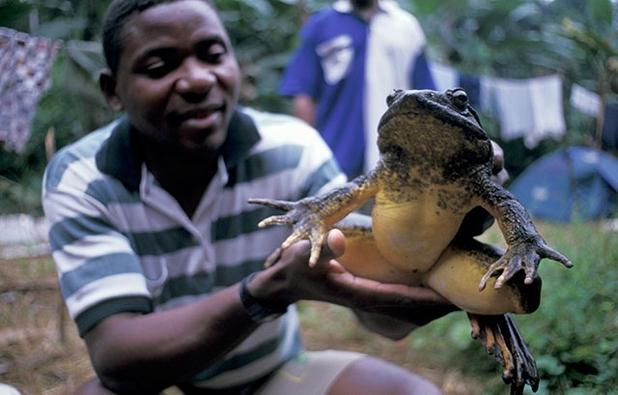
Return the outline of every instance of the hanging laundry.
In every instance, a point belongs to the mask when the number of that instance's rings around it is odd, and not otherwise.
[[[604,118],[602,134],[602,138],[603,148],[609,150],[618,150],[618,104],[614,103],[607,103],[604,108]]]
[[[593,117],[597,117],[599,110],[601,101],[600,96],[596,93],[585,88],[577,84],[573,84],[571,88],[570,105],[583,113]]]
[[[557,140],[563,137],[566,131],[566,123],[564,117],[562,83],[562,79],[557,75],[550,75],[541,77],[533,78],[528,81],[531,93],[531,103],[533,108],[534,120],[534,128],[526,133],[524,137],[524,144],[529,148],[535,148],[543,139],[550,138]]]
[[[448,89],[452,89],[458,87],[459,79],[458,72],[452,67],[433,62],[429,62],[429,67],[434,80],[434,82],[438,91],[444,91]]]
[[[35,37],[7,28],[0,28],[0,141],[6,149],[19,153],[23,151],[30,136],[32,123],[39,99],[49,86],[51,68],[60,44],[50,39]]]
[[[497,116],[499,120],[501,138],[505,141],[509,141],[521,137],[528,131],[534,129],[534,117],[529,86],[526,80],[498,79],[493,79],[495,95]]]
[[[479,79],[479,107],[482,112],[487,115],[492,117],[497,118],[496,90],[496,78],[492,77],[481,76]]]
[[[495,113],[499,120],[501,137],[506,141],[522,137],[527,148],[535,148],[541,140],[550,137],[557,139],[563,136],[566,130],[562,100],[562,82],[558,75],[521,80],[493,78],[481,80],[481,91],[486,90],[481,96],[482,108],[491,108],[495,103]]]

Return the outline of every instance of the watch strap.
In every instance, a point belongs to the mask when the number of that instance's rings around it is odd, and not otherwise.
[[[249,292],[248,285],[251,280],[258,272],[254,272],[244,278],[243,279],[240,284],[240,299],[243,306],[253,321],[257,323],[262,323],[274,320],[284,314],[287,310],[287,306],[278,306],[276,307],[264,305]]]

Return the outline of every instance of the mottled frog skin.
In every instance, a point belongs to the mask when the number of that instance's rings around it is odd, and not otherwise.
[[[281,246],[286,248],[298,240],[309,239],[313,245],[309,265],[315,265],[327,231],[336,226],[346,234],[346,252],[339,260],[347,269],[357,275],[385,282],[419,285],[431,288],[468,313],[472,322],[473,330],[491,351],[495,347],[497,358],[505,365],[504,380],[513,383],[514,392],[520,392],[525,382],[535,388],[539,383],[535,364],[508,313],[530,313],[538,308],[540,301],[541,279],[536,275],[540,258],[550,258],[570,267],[571,261],[547,245],[535,227],[526,211],[513,195],[492,180],[493,153],[491,141],[481,127],[477,114],[468,102],[466,93],[459,88],[442,92],[428,90],[396,91],[387,98],[388,108],[380,122],[377,142],[382,157],[375,169],[324,195],[291,202],[256,199],[250,201],[288,211],[284,215],[267,218],[259,225],[288,224],[293,226],[293,233]],[[482,207],[496,219],[507,243],[506,252],[457,233],[464,218],[475,207]],[[349,214],[373,198],[374,202],[371,218]]]

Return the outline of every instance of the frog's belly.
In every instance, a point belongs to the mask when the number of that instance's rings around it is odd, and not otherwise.
[[[379,202],[375,207],[372,214],[373,220],[373,234],[379,251],[393,266],[406,271],[423,273],[431,269],[436,261],[452,240],[462,222],[462,216],[439,208],[432,199],[418,199],[410,202],[394,204],[386,202]]]

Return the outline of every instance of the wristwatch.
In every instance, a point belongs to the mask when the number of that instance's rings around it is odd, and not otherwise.
[[[253,321],[260,324],[277,319],[287,311],[287,305],[275,307],[271,306],[267,306],[261,303],[252,295],[250,293],[248,289],[248,284],[253,277],[258,273],[254,272],[247,276],[241,281],[240,288],[240,299],[242,304],[246,311]]]

